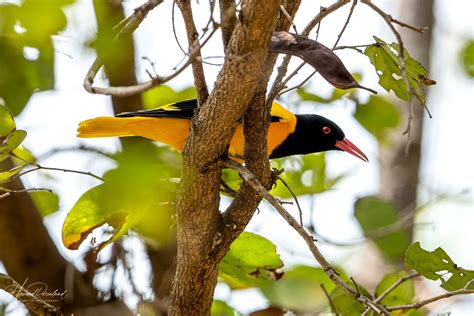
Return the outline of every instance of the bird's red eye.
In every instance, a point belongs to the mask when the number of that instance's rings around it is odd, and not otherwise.
[[[323,133],[327,135],[328,134],[332,131],[331,130],[329,127],[325,126],[325,128],[324,126],[322,130],[323,132]]]

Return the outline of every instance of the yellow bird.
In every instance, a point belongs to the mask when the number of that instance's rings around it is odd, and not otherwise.
[[[188,100],[160,107],[156,109],[122,113],[112,117],[99,117],[81,122],[78,129],[78,137],[86,138],[97,137],[116,137],[139,136],[166,144],[180,152],[182,152],[189,134],[190,122],[197,104],[197,100]],[[312,114],[295,114],[285,109],[277,103],[273,102],[271,112],[271,122],[268,132],[268,153],[270,158],[279,158],[293,155],[306,154],[331,150],[341,150],[349,153],[364,161],[368,161],[366,155],[356,146],[346,138],[341,128],[333,122],[321,116]],[[230,156],[244,156],[244,145],[243,126],[239,124],[231,141],[229,149]]]

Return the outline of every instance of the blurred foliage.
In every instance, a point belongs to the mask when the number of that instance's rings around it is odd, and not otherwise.
[[[14,115],[21,113],[33,92],[54,89],[54,50],[52,36],[56,35],[66,27],[67,21],[62,9],[63,6],[73,4],[75,0],[24,0],[20,5],[10,4],[0,4],[0,68],[2,72],[0,76],[0,95],[10,107]]]
[[[460,58],[461,64],[465,73],[470,77],[474,77],[474,39],[471,39],[466,42],[461,50],[460,54]]]
[[[358,104],[354,116],[359,123],[368,131],[381,143],[385,143],[387,140],[387,134],[389,130],[398,126],[400,119],[400,111],[396,106],[385,98],[380,96],[372,95],[366,104]]]
[[[59,197],[56,193],[45,191],[36,191],[29,193],[38,210],[43,217],[51,214],[55,212],[59,209]]]
[[[327,299],[322,289],[321,284],[325,287],[328,292],[332,291],[336,287],[321,267],[301,266],[296,266],[285,272],[282,278],[276,282],[272,282],[259,287],[262,292],[271,305],[287,308],[293,311],[304,312],[312,311],[327,304]]]
[[[241,315],[238,313],[231,307],[223,301],[219,300],[213,300],[211,310],[211,316],[228,316]]]
[[[168,242],[171,236],[173,204],[177,187],[176,182],[169,180],[180,176],[181,159],[179,155],[166,149],[147,142],[137,142],[133,147],[129,145],[127,151],[115,155],[113,159],[117,162],[118,167],[107,172],[104,176],[104,183],[89,190],[78,200],[66,217],[63,227],[63,241],[66,247],[76,250],[93,229],[108,223],[114,229],[111,237],[99,246],[99,250],[125,233],[130,228],[135,228],[155,245],[160,245]]]
[[[360,225],[366,237],[374,241],[376,245],[381,252],[388,260],[396,262],[403,260],[406,250],[409,246],[409,238],[406,231],[400,227],[392,230],[395,225],[399,224],[399,215],[392,203],[373,196],[359,198],[354,205],[354,214]],[[377,236],[373,232],[378,232]]]
[[[165,105],[175,103],[179,101],[194,99],[196,98],[196,93],[194,87],[190,87],[180,90],[175,90],[168,86],[164,85],[160,85],[151,89],[146,91],[147,92],[142,93],[142,101],[144,109],[151,109],[159,107]]]
[[[17,148],[23,141],[27,135],[26,131],[22,130],[17,130],[15,122],[12,114],[9,109],[4,103],[4,102],[0,97],[0,162],[8,158]],[[0,173],[0,181],[5,181],[17,174],[25,166],[22,161],[22,164],[11,170],[9,170]]]
[[[343,290],[338,287],[331,292],[330,297],[335,309],[334,313],[337,315],[342,315],[355,316],[361,315],[365,308],[363,305],[350,296]],[[364,295],[368,294],[366,290],[361,291]],[[359,286],[359,290],[361,289]],[[367,296],[370,297],[370,295]]]
[[[382,304],[388,306],[407,304],[411,303],[414,297],[415,291],[413,279],[408,279],[399,285],[393,290],[386,295],[380,302]],[[379,297],[386,291],[395,283],[400,279],[405,277],[409,275],[406,271],[401,271],[397,272],[388,273],[377,286],[375,292],[375,297]]]
[[[301,88],[297,90],[297,94],[301,101],[309,101],[319,103],[327,104],[339,100],[343,97],[351,92],[351,90],[345,90],[334,88],[330,97],[329,98],[325,98],[313,93],[309,92],[304,88]]]
[[[324,153],[304,155],[296,157],[277,159],[272,160],[271,165],[279,170],[283,168],[286,170],[280,176],[291,188],[291,189],[296,196],[321,193],[334,187],[345,175],[341,175],[334,177],[328,177],[326,171],[326,162]],[[281,183],[277,182],[277,185],[269,192],[276,196],[283,198],[291,198],[292,196],[289,190]]]
[[[367,47],[364,54],[368,56],[376,69],[379,79],[379,84],[387,91],[393,90],[397,97],[404,100],[409,100],[410,94],[401,75],[399,55],[400,49],[397,43],[388,44],[379,38],[374,36],[376,43]],[[426,101],[424,91],[426,84],[427,86],[436,83],[426,77],[427,71],[419,62],[412,58],[406,49],[404,49],[404,66],[411,92],[423,105]]]
[[[219,273],[219,277],[229,285],[232,289],[240,289],[257,286],[261,286],[273,280],[279,279],[282,274],[276,270],[283,267],[283,263],[276,251],[276,246],[266,238],[256,234],[247,232],[243,232],[231,245],[229,250],[220,263]]]
[[[406,267],[415,270],[430,280],[441,280],[441,287],[448,291],[452,291],[464,288],[470,282],[468,289],[474,289],[474,271],[461,268],[456,264],[453,261],[443,249],[439,247],[430,252],[421,248],[420,243],[416,242],[408,248],[405,259]]]

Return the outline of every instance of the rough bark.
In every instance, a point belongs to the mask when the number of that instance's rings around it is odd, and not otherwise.
[[[260,75],[255,69],[259,70],[267,55],[267,48],[281,1],[250,1],[243,1],[241,18],[232,35],[227,51],[226,61],[218,77],[215,88],[208,99],[193,119],[190,134],[184,152],[183,174],[177,200],[177,236],[178,240],[177,271],[173,282],[170,311],[171,315],[205,315],[209,313],[218,271],[218,263],[229,247],[222,247],[222,235],[219,231],[222,219],[219,209],[219,182],[222,167],[220,161],[226,157],[228,145],[239,121],[242,117],[246,107],[252,100]]]
[[[421,156],[421,150],[423,122],[426,115],[423,108],[416,100],[413,105],[413,114],[414,118],[411,124],[411,134],[408,155],[405,154],[408,138],[402,134],[407,125],[402,124],[398,130],[393,131],[390,140],[391,146],[380,146],[380,188],[382,196],[394,202],[397,210],[413,217],[416,209],[417,193]],[[428,69],[430,62],[429,58],[433,20],[433,0],[422,0],[418,1],[404,0],[401,4],[401,15],[408,24],[424,26],[428,26],[429,30],[423,35],[408,29],[402,29],[401,34],[405,45],[412,56]],[[409,108],[407,104],[398,100],[397,102],[403,118],[407,119],[409,115]],[[412,228],[407,230],[411,236]]]

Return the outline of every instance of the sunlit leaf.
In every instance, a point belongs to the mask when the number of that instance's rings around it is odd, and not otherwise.
[[[82,195],[68,214],[63,224],[62,233],[62,239],[65,246],[70,249],[77,249],[80,245],[94,229],[105,224],[112,226],[114,230],[112,236],[100,245],[103,247],[114,240],[127,231],[127,229],[133,226],[139,218],[135,217],[133,222],[128,216],[128,213],[132,213],[137,214],[126,208],[121,208],[112,210],[101,208],[99,201],[100,196],[104,194],[104,185],[99,185],[91,189]]]
[[[387,259],[394,261],[399,261],[403,259],[406,250],[409,246],[409,239],[406,232],[402,228],[391,231],[383,232],[383,228],[396,223],[400,220],[397,211],[391,203],[376,197],[364,197],[356,201],[355,206],[355,216],[362,228],[365,235],[373,240],[378,248]],[[371,235],[375,230],[382,233],[377,236]]]
[[[357,105],[354,116],[362,126],[366,129],[380,141],[385,141],[387,133],[389,129],[397,127],[399,123],[400,115],[398,108],[384,97],[372,95],[367,103]]]
[[[126,151],[114,156],[119,166],[103,175],[105,183],[93,188],[81,197],[69,213],[63,225],[63,241],[66,247],[76,250],[92,230],[105,224],[114,227],[111,237],[99,246],[99,250],[125,233],[131,228],[136,228],[144,233],[147,238],[154,239],[154,244],[163,244],[170,238],[172,209],[171,204],[175,199],[176,184],[167,180],[180,174],[179,168],[181,164],[174,161],[175,154],[148,142],[138,142],[133,146],[128,146]]]
[[[15,130],[15,123],[12,115],[10,111],[3,103],[0,103],[0,139],[7,136],[12,132]]]
[[[332,282],[322,268],[318,267],[302,266],[297,266],[285,272],[282,278],[276,282],[272,282],[259,287],[262,292],[272,305],[287,308],[291,310],[302,312],[311,311],[327,303],[327,299],[321,287],[322,283],[328,292],[332,291],[335,287],[334,283]]]
[[[11,169],[6,171],[0,172],[0,183],[6,182],[7,181],[16,175],[21,171],[28,165],[26,164],[22,164],[24,165],[17,166]]]
[[[452,260],[444,250],[439,247],[430,252],[421,248],[420,243],[416,242],[409,247],[406,253],[405,262],[407,268],[413,269],[420,273],[425,277],[432,280],[441,280],[441,287],[449,291],[457,290],[465,287],[470,281],[469,289],[474,289],[474,282],[471,282],[474,278],[474,271],[461,268],[456,264]]]
[[[409,100],[409,92],[401,75],[399,57],[399,47],[397,43],[388,44],[379,38],[374,36],[376,43],[367,47],[364,53],[369,57],[376,70],[379,77],[379,83],[387,92],[393,91],[400,99]],[[404,63],[405,71],[410,89],[416,98],[424,105],[425,99],[424,89],[426,85],[434,84],[435,82],[426,77],[427,73],[425,68],[417,61],[411,57],[406,49],[404,49]]]
[[[277,280],[282,276],[278,270],[284,265],[276,251],[276,246],[269,240],[259,235],[247,232],[243,232],[232,244],[226,255],[222,260],[220,264],[219,277],[232,287],[238,289],[262,285],[273,280]]]
[[[25,161],[33,163],[36,163],[37,159],[36,158],[30,150],[23,146],[20,146],[16,148],[11,152],[17,157],[13,157],[14,163],[18,165],[24,163]]]
[[[196,93],[194,87],[189,87],[182,90],[175,90],[168,86],[164,85],[161,85],[142,93],[142,99],[143,105],[145,109],[150,109],[173,103],[180,101],[188,100],[196,98]]]
[[[474,77],[474,39],[470,39],[472,40],[467,41],[461,51],[460,54],[461,63],[464,71],[468,76],[473,77]]]
[[[223,301],[214,299],[212,303],[211,310],[211,316],[231,316],[238,315],[234,309]]]
[[[32,199],[40,213],[43,217],[51,214],[55,212],[59,209],[59,197],[56,193],[45,191],[34,191],[29,193]]]
[[[16,130],[11,133],[8,136],[3,142],[0,146],[0,153],[7,153],[11,152],[15,149],[22,143],[25,138],[27,134],[26,131],[22,130]]]
[[[399,285],[380,301],[381,304],[388,306],[408,304],[411,303],[415,293],[414,285],[412,279],[408,279]],[[378,297],[382,294],[401,278],[406,276],[409,274],[405,271],[399,271],[401,272],[396,272],[385,275],[381,282],[377,286],[375,293],[375,296]]]

